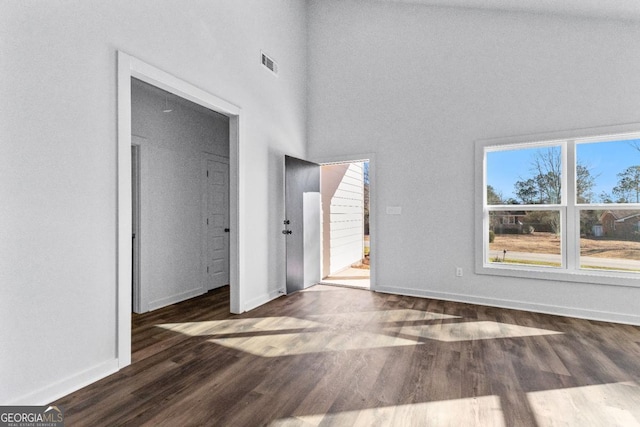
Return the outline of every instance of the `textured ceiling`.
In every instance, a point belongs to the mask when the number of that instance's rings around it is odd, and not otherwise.
[[[514,11],[579,16],[598,18],[636,20],[640,21],[640,0],[382,0],[387,2],[414,3],[435,6]]]

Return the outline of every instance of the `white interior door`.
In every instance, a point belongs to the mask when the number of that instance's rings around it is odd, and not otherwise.
[[[208,290],[229,284],[229,159],[212,155],[207,161],[206,184],[206,208],[205,223],[206,231],[205,236],[206,286]]]

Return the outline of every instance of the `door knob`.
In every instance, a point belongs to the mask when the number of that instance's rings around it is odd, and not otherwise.
[[[282,234],[288,235],[286,234],[292,234],[292,231],[290,230],[282,230]]]
[[[230,229],[229,228],[225,228],[224,231],[224,232],[228,232],[226,233],[230,232]]]

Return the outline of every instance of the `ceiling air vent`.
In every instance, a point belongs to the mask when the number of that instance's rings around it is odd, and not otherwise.
[[[278,71],[278,69],[277,65],[273,59],[268,56],[263,52],[261,52],[262,60],[262,65],[263,65],[273,73],[277,75]]]

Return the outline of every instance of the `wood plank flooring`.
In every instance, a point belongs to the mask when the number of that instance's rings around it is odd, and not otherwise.
[[[352,426],[640,426],[640,327],[629,326],[420,298],[381,294],[358,289],[318,285],[300,293],[280,298],[243,315],[228,315],[229,297],[226,287],[177,305],[133,317],[133,365],[53,403],[64,407],[67,426]]]

